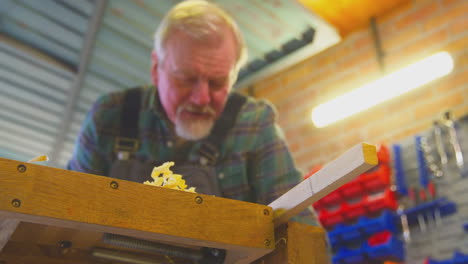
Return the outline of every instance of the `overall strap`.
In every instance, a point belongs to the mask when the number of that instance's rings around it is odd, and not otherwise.
[[[116,152],[119,159],[128,159],[132,153],[137,151],[139,147],[138,132],[138,128],[139,114],[141,106],[142,89],[138,87],[127,90],[125,93],[121,116],[120,135],[116,139],[114,147],[114,151]]]
[[[203,165],[209,165],[214,166],[219,158],[219,150],[222,143],[224,139],[227,134],[234,126],[239,112],[241,108],[247,100],[246,96],[242,95],[238,93],[231,93],[229,97],[223,112],[220,117],[216,122],[210,134],[203,142],[198,153],[204,158]]]

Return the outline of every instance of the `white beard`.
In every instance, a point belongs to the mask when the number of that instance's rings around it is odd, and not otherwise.
[[[214,119],[188,120],[183,120],[177,117],[176,119],[175,126],[176,134],[180,137],[187,140],[195,141],[204,138],[209,135],[214,124]]]
[[[197,120],[183,118],[181,114],[184,109],[188,107],[182,106],[178,108],[175,120],[175,130],[177,135],[182,138],[187,140],[194,141],[207,137],[210,133],[213,127],[215,122],[214,115],[214,110],[210,109],[204,111],[208,112],[213,113],[213,117],[206,119],[195,119]]]

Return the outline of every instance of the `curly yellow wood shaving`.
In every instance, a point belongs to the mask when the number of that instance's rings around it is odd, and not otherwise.
[[[160,166],[154,168],[151,174],[153,181],[145,181],[144,184],[173,189],[181,190],[189,192],[195,192],[195,187],[191,187],[187,189],[187,186],[184,179],[182,175],[178,174],[173,174],[170,168],[174,165],[174,162],[166,162]]]

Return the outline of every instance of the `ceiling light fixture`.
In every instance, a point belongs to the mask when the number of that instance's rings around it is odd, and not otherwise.
[[[365,110],[380,103],[398,96],[448,74],[453,70],[453,60],[448,52],[440,52],[431,56],[365,85],[357,89],[333,99],[314,108],[311,115],[314,125],[319,128],[326,126]]]

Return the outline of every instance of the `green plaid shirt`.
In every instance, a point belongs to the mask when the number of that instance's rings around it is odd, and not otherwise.
[[[276,114],[272,105],[263,100],[248,99],[238,114],[236,124],[227,134],[219,150],[220,156],[215,167],[223,197],[257,203],[266,205],[297,184],[301,179],[301,174],[296,168],[287,146],[282,132],[276,122]],[[113,149],[115,140],[118,135],[120,127],[121,110],[125,92],[117,92],[99,98],[88,114],[78,137],[72,158],[68,165],[68,169],[99,175],[108,176],[111,165],[115,158]],[[175,145],[177,138],[161,107],[154,87],[145,87],[142,93],[142,105],[138,121],[139,131],[140,148],[134,155],[140,159],[153,160],[160,164],[167,161],[177,160],[178,151]],[[189,160],[195,159],[201,142],[195,142],[189,153]],[[255,201],[251,197],[251,190],[255,193]]]

